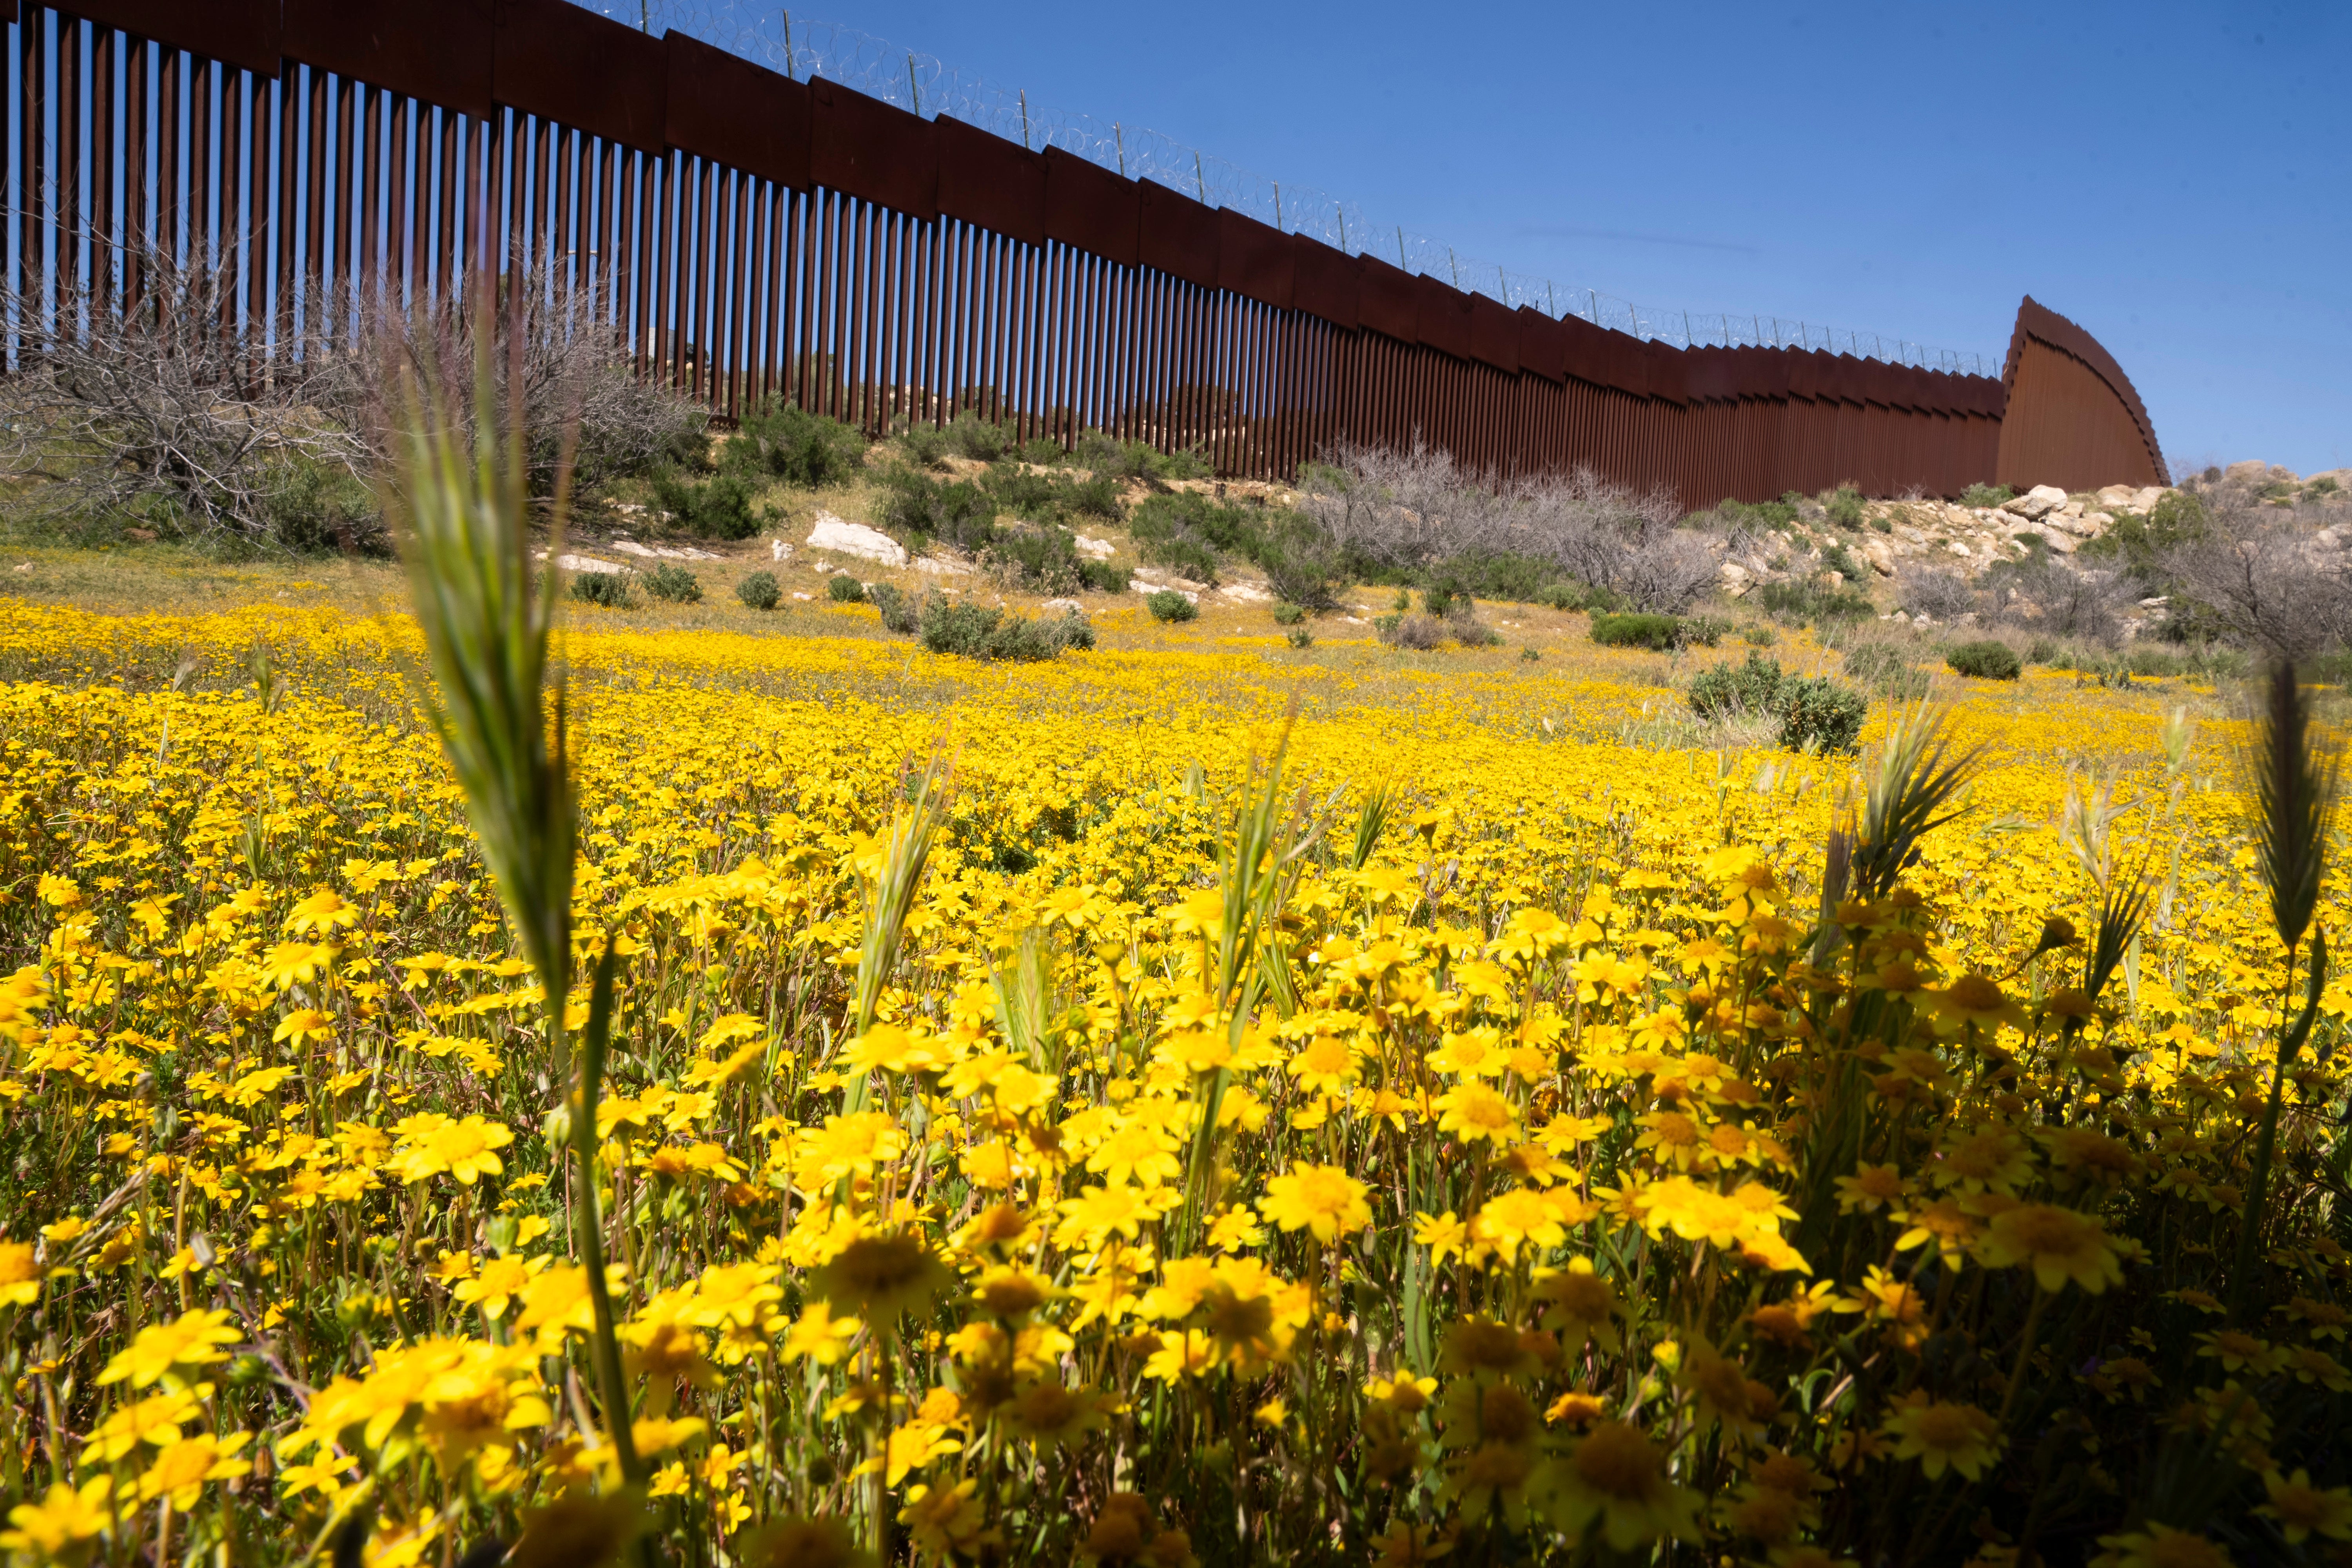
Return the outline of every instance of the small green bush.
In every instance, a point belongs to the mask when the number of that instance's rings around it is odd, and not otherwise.
[[[1532,647],[1523,647],[1520,655],[1521,662],[1536,662],[1540,660],[1541,655],[1539,650]]]
[[[1149,595],[1144,601],[1147,609],[1155,620],[1163,623],[1189,622],[1196,618],[1198,614],[1197,604],[1182,593],[1171,589],[1163,589]]]
[[[1674,616],[1643,613],[1623,614],[1595,613],[1591,619],[1590,637],[1594,643],[1612,647],[1637,647],[1669,652],[1680,645],[1682,622]]]
[[[782,592],[773,573],[763,570],[751,574],[738,583],[735,592],[739,600],[748,607],[759,611],[773,611],[781,601]]]
[[[1822,563],[1825,568],[1841,574],[1848,584],[1855,584],[1865,580],[1868,569],[1842,542],[1832,542],[1822,552]]]
[[[858,580],[847,574],[838,574],[830,577],[827,587],[827,598],[834,603],[864,603],[866,598],[866,591]]]
[[[1312,633],[1302,626],[1295,626],[1287,632],[1287,638],[1290,647],[1302,649],[1309,647],[1313,645],[1314,639]]]
[[[802,488],[820,488],[845,482],[865,464],[866,443],[862,432],[848,424],[772,400],[742,417],[736,436],[725,444],[720,461],[721,471],[776,479]]]
[[[1691,683],[1686,699],[1693,711],[1703,719],[1714,720],[1771,711],[1785,679],[1780,664],[1751,650],[1742,664],[1717,664],[1699,673]]]
[[[1758,624],[1746,626],[1741,633],[1742,641],[1754,647],[1769,647],[1777,642],[1777,632],[1769,626]]]
[[[1858,531],[1864,524],[1865,514],[1864,497],[1858,489],[1850,485],[1840,487],[1823,498],[1822,504],[1830,521],[1839,527],[1851,531]]]
[[[698,536],[731,540],[749,538],[759,530],[751,505],[755,491],[751,482],[740,473],[723,471],[698,481],[675,471],[656,475],[653,483],[658,504],[673,515],[677,526]]]
[[[1719,719],[1744,714],[1778,717],[1777,742],[1786,749],[1817,754],[1854,751],[1869,703],[1865,695],[1822,678],[1798,678],[1785,674],[1779,664],[1751,650],[1742,665],[1717,665],[1693,679],[1687,700],[1694,712],[1706,719]]]
[[[627,574],[617,573],[581,573],[572,577],[570,589],[570,595],[577,601],[607,608],[621,609],[634,607],[635,596]]]
[[[1823,678],[1790,679],[1785,683],[1780,697],[1782,719],[1779,739],[1785,749],[1818,755],[1855,752],[1869,704],[1864,695]]]
[[[1276,624],[1286,626],[1296,626],[1303,622],[1307,612],[1302,606],[1286,602],[1276,605],[1272,612],[1273,617]]]
[[[1950,668],[1962,676],[1986,679],[2012,680],[2020,679],[2022,666],[2015,651],[2002,642],[1988,639],[1958,645],[1947,651],[1946,661]]]
[[[876,583],[866,587],[866,599],[878,609],[885,629],[899,635],[912,635],[920,628],[920,605],[910,600],[895,586],[886,583]]]
[[[1123,594],[1130,590],[1132,574],[1130,569],[1081,557],[1076,562],[1076,569],[1081,586],[1091,591],[1110,594]]]
[[[1761,585],[1752,596],[1760,608],[1782,621],[1799,625],[1808,621],[1823,624],[1868,618],[1874,614],[1870,599],[1858,589],[1831,584],[1825,575],[1802,580],[1769,582]]]
[[[656,565],[643,580],[646,590],[652,597],[667,602],[687,604],[698,602],[704,595],[698,577],[691,572],[672,563],[665,562]]]
[[[2304,494],[2308,497],[2325,497],[2336,494],[2340,488],[2338,480],[2331,475],[2323,475],[2310,480],[2304,488]]]
[[[927,596],[919,615],[919,633],[922,645],[931,652],[996,661],[1038,661],[1051,659],[1068,648],[1091,648],[1095,644],[1093,629],[1082,616],[1069,614],[1049,621],[1008,615],[1003,610],[962,601]]]
[[[1971,509],[1997,509],[2016,497],[2017,492],[2009,485],[1971,483],[1961,493],[1958,503]]]

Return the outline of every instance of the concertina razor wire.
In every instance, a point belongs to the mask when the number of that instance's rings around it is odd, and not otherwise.
[[[1361,205],[1314,188],[1276,181],[1145,128],[1055,107],[984,81],[970,71],[848,26],[733,0],[591,0],[590,9],[654,35],[672,29],[805,81],[820,76],[929,119],[947,115],[1040,152],[1050,145],[1129,177],[1153,181],[1215,207],[1230,207],[1285,231],[1312,237],[1352,254],[1370,255],[1513,307],[1530,307],[1556,319],[1569,317],[1675,347],[1768,347],[1811,350],[1958,374],[1999,374],[2000,359],[1874,332],[1777,317],[1654,307],[1507,268],[1391,222],[1372,218]]]

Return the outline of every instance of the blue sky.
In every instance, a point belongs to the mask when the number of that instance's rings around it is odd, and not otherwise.
[[[2023,293],[2084,324],[2133,376],[2169,456],[2199,462],[2258,457],[2306,473],[2352,463],[2352,4],[1403,6],[1198,0],[1181,10],[1037,0],[1012,7],[929,0],[817,1],[814,15],[934,56],[1040,102],[1148,127],[1274,178],[1318,187],[1511,268],[1654,305],[1798,317],[1998,355]]]

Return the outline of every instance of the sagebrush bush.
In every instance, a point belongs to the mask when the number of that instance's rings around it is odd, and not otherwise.
[[[1312,633],[1302,626],[1294,626],[1286,634],[1289,646],[1294,648],[1303,649],[1313,646],[1314,640]]]
[[[736,434],[725,443],[720,459],[721,470],[777,479],[803,488],[822,488],[844,483],[865,466],[866,439],[856,426],[773,399],[742,417]]]
[[[1931,684],[1928,675],[1913,665],[1901,647],[1892,643],[1873,642],[1857,644],[1845,651],[1843,658],[1843,673],[1864,688],[1892,700],[1908,701],[1927,695]]]
[[[1968,508],[1980,510],[1999,508],[2016,497],[2017,492],[2011,486],[1979,482],[1970,484],[1961,493],[1958,503]]]
[[[1776,720],[1778,743],[1786,749],[1816,754],[1855,751],[1869,701],[1864,694],[1822,678],[1799,678],[1785,673],[1778,662],[1751,650],[1742,664],[1715,666],[1695,677],[1686,696],[1690,708],[1700,717],[1717,721],[1748,716]]]
[[[695,574],[672,563],[663,562],[642,578],[643,586],[650,596],[666,602],[685,604],[699,602],[703,595],[703,590]]]
[[[867,596],[862,584],[855,577],[845,573],[832,575],[828,580],[827,595],[830,601],[835,603],[864,603]]]
[[[929,598],[929,595],[921,601],[912,599],[890,584],[878,582],[866,586],[866,601],[876,606],[886,629],[899,635],[913,635],[919,629],[921,606]]]
[[[1273,607],[1272,616],[1277,625],[1287,626],[1298,626],[1305,618],[1306,612],[1303,607],[1295,604],[1286,602],[1277,604]]]
[[[653,488],[659,506],[671,514],[677,526],[698,536],[725,540],[751,538],[760,526],[751,508],[756,490],[751,481],[739,472],[723,471],[698,479],[687,472],[675,470],[656,476]]]
[[[1196,603],[1181,592],[1163,588],[1146,596],[1145,606],[1155,621],[1165,623],[1189,622],[1197,617],[1198,610]]]
[[[570,595],[574,600],[608,608],[628,608],[634,606],[635,600],[628,574],[621,573],[583,573],[573,575],[570,586]]]
[[[1596,613],[1591,617],[1590,640],[1603,646],[1644,647],[1658,651],[1671,651],[1681,644],[1682,622],[1679,617],[1658,614],[1636,613],[1618,614]]]
[[[1865,516],[1864,500],[1861,492],[1850,484],[1838,488],[1822,498],[1822,503],[1830,521],[1841,528],[1857,531],[1863,526]]]
[[[760,611],[773,611],[781,602],[782,591],[777,579],[772,572],[763,570],[753,573],[738,583],[735,592],[739,600],[750,608]]]
[[[1032,619],[967,601],[928,595],[919,611],[918,630],[922,646],[931,652],[995,661],[1026,662],[1049,660],[1066,649],[1087,649],[1096,646],[1092,626],[1082,616],[1073,613],[1050,620]]]
[[[1403,614],[1380,617],[1375,623],[1376,634],[1380,640],[1392,647],[1410,651],[1432,651],[1443,646],[1454,633],[1444,621],[1424,614]]]
[[[1962,644],[1947,650],[1946,664],[1962,677],[2012,681],[2021,678],[2022,666],[2017,653],[2006,644],[1996,640],[1985,639]]]

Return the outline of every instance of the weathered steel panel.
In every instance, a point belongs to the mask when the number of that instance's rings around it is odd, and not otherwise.
[[[1508,307],[1483,294],[1469,295],[1473,358],[1507,374],[1517,374],[1519,369],[1517,321]]]
[[[68,13],[268,77],[278,75],[281,57],[281,22],[278,0],[88,0]]]
[[[664,37],[667,55],[667,138],[670,146],[796,189],[810,186],[810,90],[805,85],[674,30]]]
[[[1416,322],[1420,342],[1454,358],[1466,360],[1472,357],[1475,342],[1471,319],[1471,297],[1433,279],[1423,275],[1415,279],[1418,305]]]
[[[487,118],[493,105],[494,27],[490,0],[283,0],[281,52],[285,58],[474,116]]]
[[[1220,245],[1219,288],[1276,309],[1290,309],[1295,284],[1296,252],[1286,235],[1270,226],[1231,209],[1218,209]]]
[[[814,184],[927,221],[937,216],[938,158],[934,125],[920,117],[835,82],[819,79],[809,83],[811,114],[810,176]]]
[[[1136,265],[1139,225],[1139,195],[1137,184],[1055,146],[1045,150],[1045,232],[1050,238],[1123,266]]]
[[[1291,238],[1295,252],[1294,306],[1339,328],[1354,331],[1361,321],[1362,267],[1360,258],[1314,239],[1294,235]]]
[[[1555,384],[1563,384],[1567,374],[1568,337],[1560,323],[1531,307],[1522,306],[1515,312],[1518,333],[1518,359],[1522,370]]]
[[[1359,304],[1360,324],[1404,344],[1419,343],[1417,321],[1419,297],[1414,276],[1374,257],[1360,258]]]
[[[561,0],[496,0],[492,89],[499,103],[645,151],[658,152],[666,147],[667,52],[659,39]]]
[[[1142,182],[1139,193],[1138,253],[1140,263],[1202,288],[1216,288],[1219,266],[1219,226],[1214,209],[1157,183]]]
[[[1042,245],[1045,237],[1046,167],[1042,155],[961,121],[944,116],[933,122],[938,164],[938,208],[947,216],[1030,245]]]
[[[1689,367],[1685,353],[1657,340],[1650,340],[1643,345],[1648,369],[1648,396],[1685,407],[1690,403]]]

